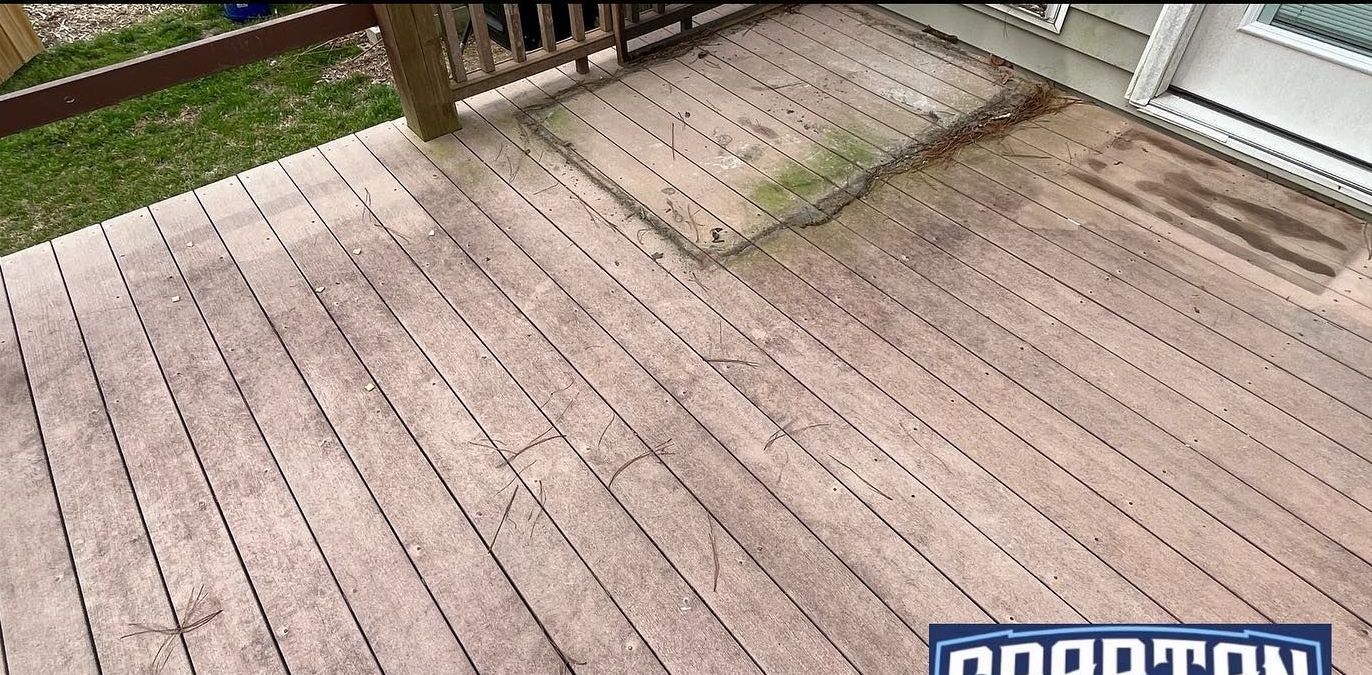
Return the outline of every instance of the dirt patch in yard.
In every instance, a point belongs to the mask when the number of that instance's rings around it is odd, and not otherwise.
[[[196,6],[187,4],[28,4],[23,7],[40,39],[46,47],[87,40],[103,34],[131,26],[158,14],[170,11],[185,11]]]

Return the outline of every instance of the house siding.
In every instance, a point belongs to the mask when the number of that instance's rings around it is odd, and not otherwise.
[[[958,38],[973,47],[999,56],[1028,70],[1111,105],[1127,110],[1124,94],[1161,8],[1161,4],[1070,4],[1059,34],[1029,23],[997,9],[979,5],[947,4],[882,4],[884,8]]]

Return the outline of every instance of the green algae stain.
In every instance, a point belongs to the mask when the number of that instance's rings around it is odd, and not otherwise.
[[[876,164],[878,157],[871,145],[849,132],[840,130],[834,130],[825,133],[824,145],[854,164],[860,167],[869,167]]]
[[[775,217],[783,217],[787,211],[797,206],[798,199],[791,192],[774,182],[766,181],[758,184],[751,192],[751,201],[768,213]]]
[[[541,120],[541,124],[550,131],[560,136],[567,137],[573,130],[571,114],[566,109],[559,105],[551,108],[546,116]]]
[[[831,188],[828,182],[814,172],[795,162],[787,160],[784,168],[773,177],[779,184],[813,204],[827,195]]]

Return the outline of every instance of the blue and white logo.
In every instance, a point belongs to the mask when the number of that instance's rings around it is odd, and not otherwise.
[[[1129,624],[1103,625],[1025,625],[1005,626],[961,624],[931,624],[930,675],[1331,675],[1331,627],[1327,624],[1174,625]]]

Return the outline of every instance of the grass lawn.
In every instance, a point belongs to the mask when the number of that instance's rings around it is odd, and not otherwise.
[[[328,66],[358,53],[359,47],[323,48],[316,46],[228,71],[106,108],[0,139],[0,255],[6,254],[401,115],[399,101],[390,85],[372,83],[360,75],[336,83],[322,82],[321,75]],[[178,45],[235,27],[222,16],[222,5],[202,5],[187,10],[163,13],[135,26],[84,42],[61,45],[38,55],[0,88],[2,94]]]

